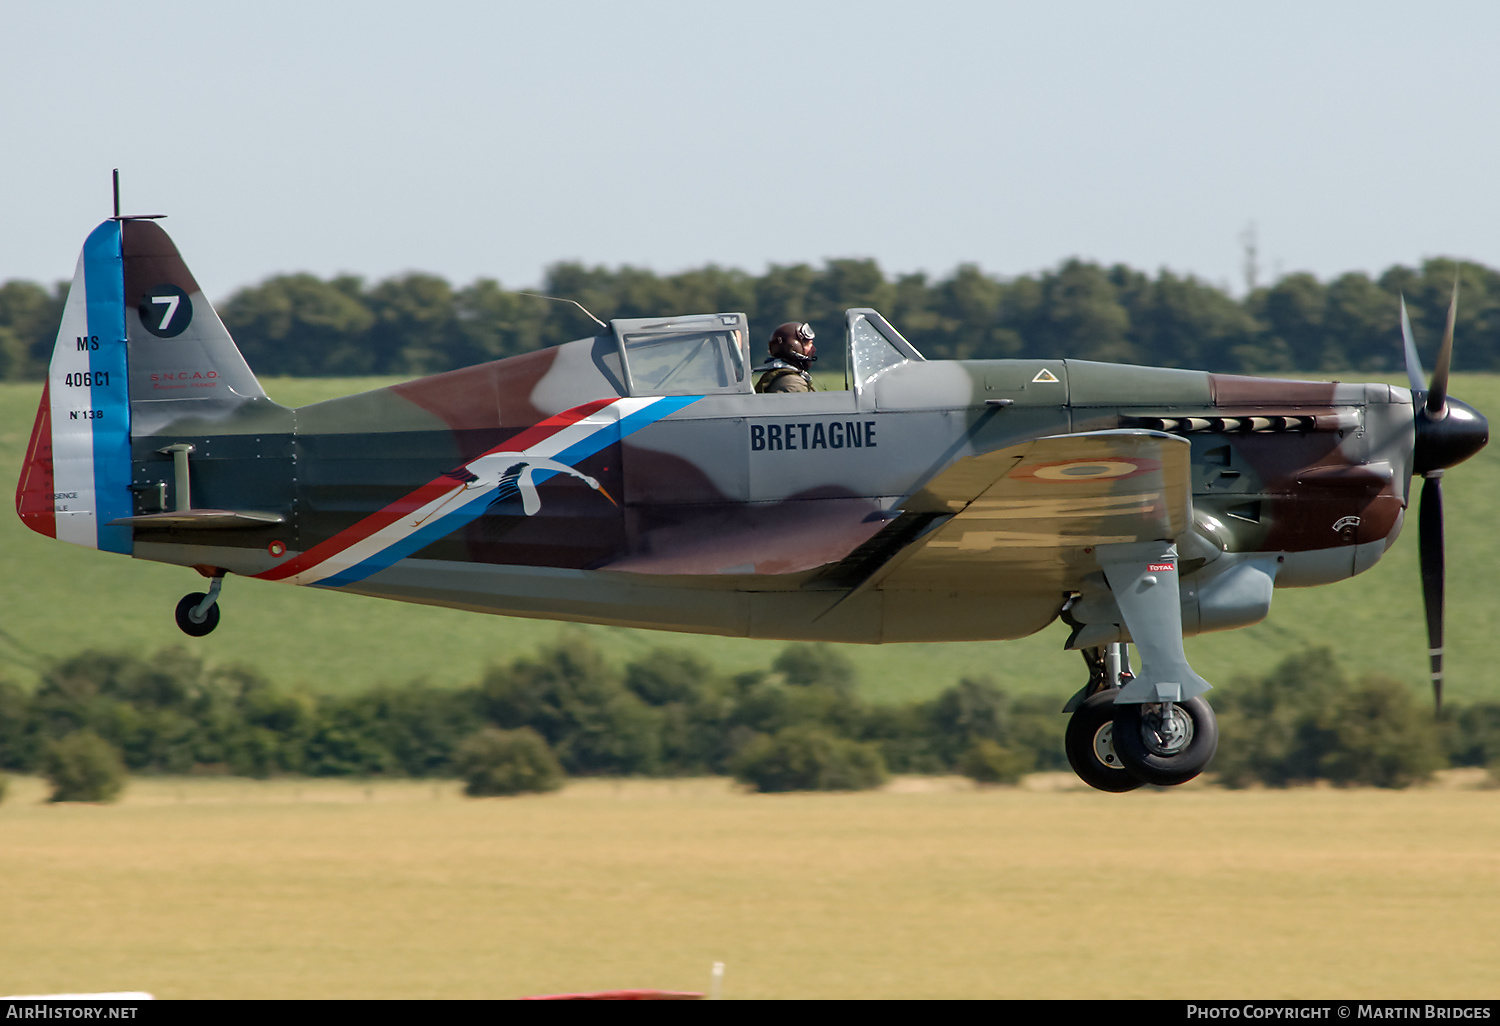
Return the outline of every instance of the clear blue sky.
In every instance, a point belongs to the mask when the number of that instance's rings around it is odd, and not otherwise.
[[[1185,272],[1240,289],[1242,230],[1258,224],[1263,272],[1309,270],[1323,277],[1450,254],[1500,267],[1497,182],[1500,4],[1436,2],[1003,2],[503,3],[485,2],[17,3],[0,9],[0,278],[68,278],[85,233],[109,212],[109,169],[122,168],[126,212],[159,212],[211,297],[285,270],[377,277],[418,268],[464,283],[483,275],[525,288],[558,259],[674,271],[711,263],[745,269],[847,256],[876,258],[886,270],[944,274],[965,261],[1004,276],[1047,268],[1070,256]]]

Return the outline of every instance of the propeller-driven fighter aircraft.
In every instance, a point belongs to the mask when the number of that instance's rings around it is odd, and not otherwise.
[[[1275,589],[1337,582],[1373,567],[1402,530],[1413,474],[1423,477],[1420,540],[1435,689],[1442,694],[1443,562],[1440,475],[1488,442],[1486,418],[1447,394],[1454,310],[1432,380],[1425,381],[1402,309],[1409,387],[1281,380],[1056,359],[929,361],[873,308],[847,311],[848,382],[845,390],[757,395],[747,318],[738,312],[614,320],[593,338],[292,410],[269,400],[167,235],[152,219],[115,216],[90,233],[78,263],[17,493],[17,510],[30,528],[63,541],[195,569],[211,583],[178,603],[177,622],[191,636],[218,624],[220,587],[229,574],[483,612],[754,638],[870,643],[1022,638],[1062,617],[1088,666],[1088,680],[1068,702],[1067,756],[1083,781],[1108,792],[1185,782],[1205,768],[1218,742],[1214,717],[1184,653],[1183,636],[1250,625],[1266,617]]]

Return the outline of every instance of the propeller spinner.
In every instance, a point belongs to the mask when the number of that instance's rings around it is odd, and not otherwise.
[[[1421,368],[1403,296],[1401,303],[1401,321],[1408,378],[1412,388],[1415,410],[1415,447],[1412,472],[1423,477],[1419,523],[1420,562],[1429,642],[1429,658],[1436,709],[1441,712],[1443,675],[1445,558],[1441,479],[1444,471],[1477,453],[1488,442],[1488,424],[1485,417],[1468,405],[1447,395],[1459,288],[1456,279],[1448,311],[1446,328],[1431,381],[1427,382]]]

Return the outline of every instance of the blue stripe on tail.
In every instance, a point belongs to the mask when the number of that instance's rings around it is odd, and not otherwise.
[[[84,243],[84,264],[89,340],[89,360],[93,383],[88,391],[92,422],[97,548],[128,555],[133,549],[133,534],[131,528],[109,526],[109,520],[133,515],[129,395],[122,250],[120,222],[109,220],[98,226]]]

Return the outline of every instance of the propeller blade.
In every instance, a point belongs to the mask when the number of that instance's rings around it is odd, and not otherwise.
[[[1425,392],[1427,387],[1425,375],[1416,348],[1407,309],[1403,295],[1400,301],[1400,310],[1401,326],[1405,352],[1405,365],[1412,392]]]
[[[1448,311],[1446,327],[1427,398],[1426,407],[1428,415],[1435,419],[1441,419],[1446,413],[1446,404],[1449,374],[1455,327],[1458,292],[1458,281],[1456,276]]]
[[[1445,554],[1441,482],[1442,470],[1427,474],[1422,488],[1419,527],[1420,563],[1428,634],[1430,667],[1436,710],[1441,713],[1443,674]]]

